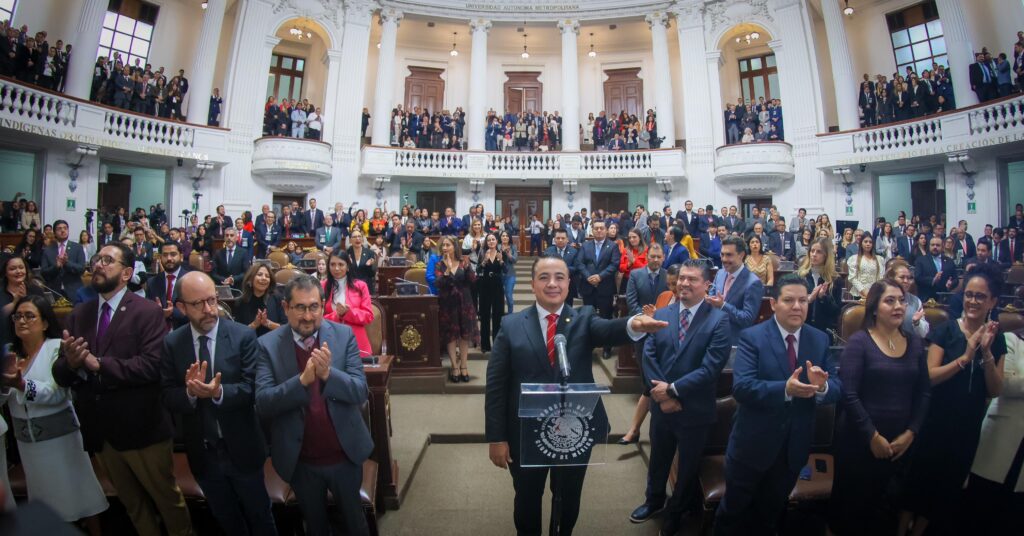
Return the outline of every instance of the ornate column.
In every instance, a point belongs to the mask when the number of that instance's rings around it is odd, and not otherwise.
[[[712,51],[707,51],[705,55],[708,79],[709,101],[711,108],[712,148],[725,144],[726,139],[724,121],[724,106],[722,96],[720,70],[722,66],[722,53],[719,49]]]
[[[655,75],[655,100],[657,119],[657,129],[659,137],[665,137],[661,147],[675,147],[675,137],[674,110],[672,96],[671,73],[669,63],[667,36],[667,29],[670,24],[668,14],[664,12],[656,12],[647,15],[645,19],[650,26],[652,38],[652,47]]]
[[[192,65],[187,118],[188,123],[201,124],[207,124],[210,100],[216,62],[216,54],[211,52],[218,49],[219,41],[225,12],[226,0],[208,0],[207,7],[203,14],[203,22],[194,60]]]
[[[342,50],[328,49],[321,60],[323,64],[327,67],[327,82],[325,95],[330,96],[335,96],[339,93],[341,73],[341,66],[343,55]],[[322,117],[323,125],[323,129],[321,132],[321,139],[325,141],[332,140],[335,129],[334,121],[329,121]],[[344,102],[335,98],[332,103],[325,102],[321,108],[324,114],[336,114],[338,105]]]
[[[938,10],[943,30],[949,65],[953,86],[955,100],[958,108],[974,105],[978,103],[976,94],[971,90],[969,78],[969,65],[974,62],[973,46],[963,7],[959,0],[936,0],[936,6]]]
[[[579,134],[579,82],[577,44],[579,25],[578,20],[567,19],[559,21],[558,26],[561,33],[562,45],[562,105],[563,109],[562,138],[562,151],[579,151],[580,147]]]
[[[858,101],[859,91],[855,82],[842,13],[839,7],[838,0],[822,0],[822,8],[828,41],[834,83],[839,125],[840,130],[845,131],[859,128],[860,124],[858,110]]]
[[[404,15],[401,11],[390,8],[383,8],[380,13],[382,28],[381,42],[376,82],[372,122],[372,145],[389,146],[390,142],[391,111],[394,105],[392,101],[394,82],[394,69],[397,33],[400,22]]]
[[[372,197],[366,193],[368,187],[359,188],[360,125],[362,109],[366,104],[365,78],[367,70],[370,29],[373,13],[378,7],[374,2],[366,0],[349,0],[345,2],[343,34],[338,63],[339,82],[335,94],[328,93],[328,100],[337,103],[329,109],[325,107],[326,117],[324,141],[332,143],[333,171],[334,177],[330,184],[332,199],[346,200],[346,206],[356,199],[366,204]],[[342,77],[356,81],[355,83],[341,83]],[[390,109],[385,114],[389,119]],[[325,135],[333,130],[330,136]]]
[[[719,118],[716,110],[711,110],[709,115],[708,104],[712,97],[709,78],[708,62],[705,43],[703,18],[704,10],[703,2],[698,0],[676,5],[672,10],[675,15],[679,45],[683,94],[684,118],[684,129],[687,148],[686,164],[688,177],[707,177],[713,175],[713,159],[715,145],[723,141],[714,138],[713,121]],[[689,195],[702,199],[712,199],[711,191],[708,187],[706,196]],[[698,181],[691,181],[692,185],[698,185]],[[719,91],[717,98],[721,99]]]
[[[469,150],[485,150],[486,110],[487,72],[488,36],[489,30],[492,26],[491,21],[484,19],[474,19],[469,22],[472,39],[469,102],[467,112],[465,129],[468,129],[468,144]]]
[[[108,0],[86,0],[82,4],[75,33],[70,41],[73,46],[75,53],[70,62],[66,85],[66,93],[74,97],[89,100],[96,54],[105,15],[108,4]]]

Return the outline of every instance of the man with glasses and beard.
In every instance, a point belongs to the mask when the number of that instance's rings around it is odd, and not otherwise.
[[[63,339],[63,353],[53,365],[53,376],[58,385],[73,390],[85,449],[95,454],[107,472],[137,532],[144,535],[161,534],[161,523],[169,535],[191,535],[192,527],[184,499],[173,477],[171,425],[161,405],[160,369],[161,351],[165,328],[163,313],[157,304],[128,291],[127,284],[134,274],[135,256],[129,247],[117,242],[104,246],[94,259],[92,285],[98,296],[76,306],[68,320]]]
[[[305,521],[308,534],[318,536],[331,534],[327,508],[327,491],[330,490],[343,517],[347,535],[369,535],[359,495],[362,478],[362,465],[374,448],[360,408],[368,399],[368,388],[356,340],[350,326],[333,322],[323,322],[324,289],[315,278],[301,274],[286,285],[283,303],[288,323],[260,337],[255,380],[256,388],[255,404],[257,413],[268,425],[271,441],[271,455],[274,469],[292,488]]]
[[[226,534],[277,535],[270,500],[264,484],[265,441],[254,411],[254,379],[258,345],[254,331],[228,319],[219,319],[216,287],[209,276],[201,272],[188,272],[176,285],[174,305],[187,319],[187,324],[174,330],[164,340],[161,371],[164,405],[170,411],[180,414],[182,435],[191,471],[201,488],[213,514]]]

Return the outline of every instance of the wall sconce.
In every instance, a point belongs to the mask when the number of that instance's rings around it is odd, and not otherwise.
[[[74,193],[77,189],[77,179],[79,175],[78,169],[82,167],[82,163],[87,156],[96,156],[98,152],[98,147],[87,145],[78,145],[73,153],[70,153],[67,158],[67,165],[70,167],[69,174],[70,181],[68,185],[70,192]],[[76,157],[78,159],[73,161]]]
[[[851,171],[849,167],[838,167],[832,169],[832,174],[839,176],[844,188],[846,196],[845,200],[846,205],[845,210],[845,216],[852,216],[853,214],[852,198],[853,186],[854,181],[851,177]]]
[[[965,162],[971,159],[967,152],[959,152],[957,153],[950,153],[946,155],[950,163],[958,163],[960,166],[965,177],[965,183],[967,187],[968,209],[968,214],[976,214],[976,205],[974,201],[976,195],[973,188],[976,184],[974,177],[977,173],[976,171],[971,171],[966,168]]]
[[[390,183],[390,177],[380,176],[374,178],[374,189],[376,193],[376,206],[381,207],[383,203],[383,193],[386,184]]]
[[[578,185],[578,181],[574,180],[563,180],[562,183],[565,191],[567,195],[568,204],[568,208],[572,210],[574,206],[574,196],[576,193],[576,188]]]
[[[193,212],[198,214],[198,208],[199,200],[203,195],[200,191],[200,183],[204,176],[205,172],[214,169],[215,165],[211,162],[200,161],[195,164],[195,169],[199,174],[192,177],[193,199]]]
[[[470,191],[472,194],[474,203],[477,203],[479,200],[479,196],[482,191],[482,187],[486,182],[480,179],[471,179],[470,182],[471,189]]]
[[[668,205],[670,202],[670,195],[673,190],[672,182],[670,178],[658,178],[656,182],[663,194],[664,202]]]

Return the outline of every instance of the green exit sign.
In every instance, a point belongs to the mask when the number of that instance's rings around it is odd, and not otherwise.
[[[976,202],[968,202],[967,205],[967,210],[968,214],[976,214]]]

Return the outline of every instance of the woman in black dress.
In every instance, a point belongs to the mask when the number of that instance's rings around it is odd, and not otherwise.
[[[801,263],[798,274],[805,279],[810,293],[808,299],[807,323],[812,326],[828,333],[835,332],[838,328],[838,319],[843,305],[842,300],[843,282],[839,278],[835,266],[832,241],[827,238],[818,238],[812,241],[807,254]]]
[[[283,309],[280,296],[275,292],[273,276],[269,267],[264,262],[252,265],[243,278],[242,289],[242,295],[236,303],[233,309],[235,321],[246,325],[255,331],[258,337],[275,329],[287,321]]]
[[[33,229],[27,229],[24,233],[21,241],[15,249],[14,255],[23,258],[27,263],[30,270],[40,268],[43,248],[43,242],[40,238],[39,230]]]
[[[468,368],[468,357],[469,345],[479,343],[479,333],[477,325],[477,314],[472,295],[471,288],[476,279],[475,271],[470,268],[468,256],[463,256],[455,237],[445,236],[440,239],[441,260],[435,264],[435,285],[438,291],[439,321],[441,340],[446,344],[449,357],[452,364],[448,379],[453,382],[468,382],[470,378]]]
[[[932,385],[930,410],[921,432],[909,477],[910,510],[917,516],[907,515],[903,522],[912,526],[912,534],[916,536],[928,530],[928,534],[967,534],[971,529],[957,522],[970,522],[962,517],[964,498],[963,484],[969,473],[980,438],[981,427],[990,399],[999,396],[1003,383],[1003,358],[1006,353],[1006,343],[997,323],[989,321],[991,312],[997,303],[1002,275],[991,263],[972,266],[965,279],[963,312],[960,317],[932,328],[929,334],[928,364]]]
[[[363,231],[358,228],[352,228],[349,240],[349,246],[347,249],[348,256],[352,260],[352,264],[349,269],[349,275],[355,279],[363,281],[367,286],[372,295],[376,295],[376,277],[377,265],[376,256],[366,243]]]
[[[505,310],[504,301],[504,287],[505,265],[508,261],[506,253],[499,248],[497,234],[488,234],[481,245],[478,255],[477,278],[477,292],[480,305],[479,309],[481,344],[481,352],[491,352],[491,342],[500,329],[502,316]]]
[[[897,520],[891,505],[901,499],[899,485],[904,475],[910,447],[921,426],[928,411],[930,383],[926,358],[921,339],[902,330],[906,306],[904,291],[896,282],[884,279],[874,283],[867,294],[863,327],[850,338],[840,358],[840,377],[843,387],[834,442],[835,473],[829,507],[829,527],[833,534],[844,535],[890,534],[895,531]]]
[[[206,225],[201,225],[197,227],[195,239],[192,242],[192,251],[201,254],[205,254],[208,256],[212,256],[213,250],[213,241],[212,237],[208,236],[208,231]]]

